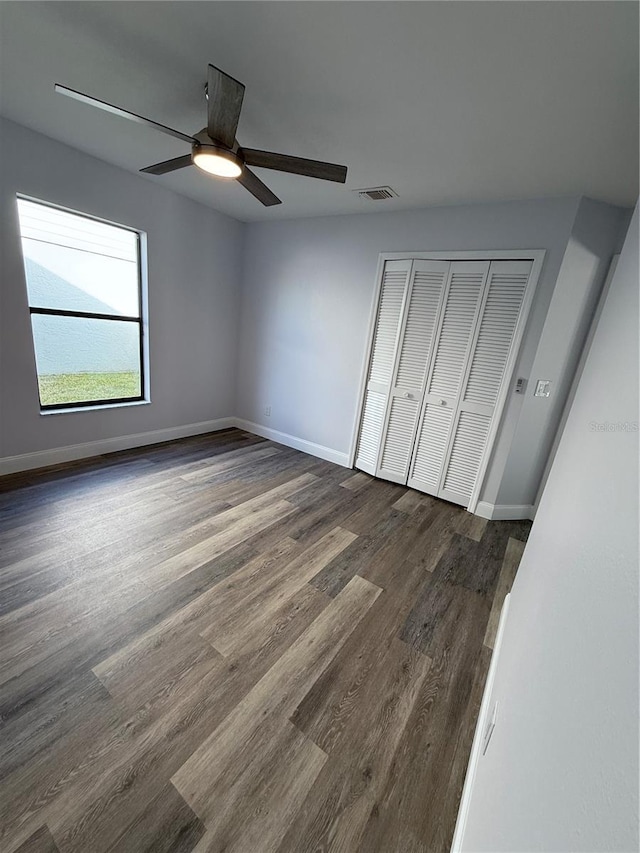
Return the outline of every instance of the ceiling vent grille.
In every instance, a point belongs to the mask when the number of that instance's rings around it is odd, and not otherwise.
[[[391,187],[383,186],[379,187],[355,190],[353,191],[361,198],[376,201],[380,201],[398,197],[398,195]]]

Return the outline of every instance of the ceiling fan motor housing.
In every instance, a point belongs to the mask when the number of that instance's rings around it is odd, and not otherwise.
[[[214,174],[218,177],[234,179],[242,173],[245,163],[239,154],[213,141],[205,141],[196,140],[192,145],[192,156],[194,164]],[[208,164],[215,164],[216,168],[208,168]],[[229,174],[226,173],[225,165],[228,166]]]

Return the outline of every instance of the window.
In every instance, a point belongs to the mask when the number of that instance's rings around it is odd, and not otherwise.
[[[20,197],[18,203],[21,235],[41,407],[42,411],[139,401],[145,398],[141,269],[141,234],[133,230]]]

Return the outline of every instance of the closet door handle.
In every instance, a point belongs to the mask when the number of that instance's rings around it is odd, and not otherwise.
[[[447,401],[443,399],[440,400],[440,405],[443,406],[447,406]]]
[[[404,392],[403,397],[407,399],[413,399],[413,394],[409,392]]]

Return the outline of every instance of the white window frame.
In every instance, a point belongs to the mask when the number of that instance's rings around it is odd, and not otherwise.
[[[140,344],[141,393],[139,397],[125,398],[111,400],[81,401],[43,406],[40,396],[37,368],[36,363],[36,379],[38,386],[39,408],[41,416],[150,404],[148,295],[147,234],[138,228],[61,205],[26,194],[16,192],[16,205],[22,200],[128,231],[137,235],[138,257],[137,261],[138,277],[139,318],[131,318],[114,315],[108,317],[86,312],[33,308],[27,300],[30,319],[33,313],[61,316],[78,316],[97,319],[112,319],[118,321],[135,321],[139,326]],[[22,232],[19,224],[19,237],[21,245],[21,253],[24,266],[24,256],[22,248]],[[35,342],[32,325],[31,327],[32,341],[35,355]],[[17,213],[18,224],[20,219]]]

